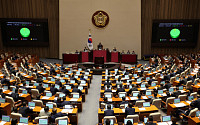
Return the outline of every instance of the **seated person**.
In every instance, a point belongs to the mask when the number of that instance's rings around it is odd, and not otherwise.
[[[79,93],[80,97],[82,94],[82,92],[79,88],[78,90],[78,86],[75,86],[72,91],[73,92]]]
[[[61,84],[60,79],[56,79],[55,84],[59,85],[61,88],[62,84],[62,82]]]
[[[63,93],[67,96],[71,95],[70,94],[70,91],[68,89],[67,90],[65,86],[62,86],[60,90],[59,91]]]
[[[103,45],[100,43],[102,42],[100,42],[97,47],[99,51],[100,50],[103,50]]]
[[[116,47],[114,47],[113,50],[114,52],[117,51]]]
[[[124,97],[122,97],[122,102],[119,103],[119,106],[123,104],[128,104],[130,102],[126,101],[126,98]]]
[[[57,109],[53,108],[55,109],[52,109],[52,116],[50,117],[50,121],[53,123],[55,123],[55,119],[59,117],[69,116],[68,115],[67,113],[60,113],[62,112],[57,113]]]
[[[111,85],[111,83],[109,79],[107,79],[104,84],[104,86],[107,85]]]
[[[148,122],[144,124],[147,125],[158,125],[155,123],[153,123],[153,117],[151,116],[148,117]]]
[[[85,80],[86,82],[86,80],[83,75],[81,75],[80,80]]]
[[[11,96],[16,103],[19,99],[18,89],[16,87],[15,92],[12,92]]]
[[[54,95],[55,95],[57,91],[58,93],[58,89],[56,87],[55,89],[55,84],[52,84],[50,90],[53,96]]]
[[[62,107],[66,105],[71,105],[71,102],[70,101],[66,101],[66,97],[64,95],[63,100],[61,103],[61,107]]]
[[[111,108],[111,105],[108,105],[107,108],[108,109],[104,111],[104,116],[114,116],[114,112]]]
[[[107,90],[106,88],[105,92],[112,92],[111,88],[110,90],[110,85],[107,85]]]
[[[0,90],[0,94],[2,98],[5,98],[5,94],[3,92],[1,88]]]
[[[84,51],[85,52],[89,51],[88,50],[85,46]]]
[[[50,70],[50,74],[53,75],[57,74],[56,73],[55,69],[51,66]]]
[[[130,54],[130,51],[128,49],[127,54]]]
[[[23,117],[28,117],[30,113],[33,113],[33,110],[28,107],[27,108],[27,103],[25,101],[22,103],[22,107],[19,108],[19,113],[22,114]]]
[[[61,99],[62,98],[58,97],[56,103],[58,108],[62,107],[61,105],[62,101],[61,103]]]
[[[79,54],[78,49],[77,51],[76,49],[75,54]]]
[[[118,88],[116,93],[118,94],[120,92],[125,92],[125,90],[122,85],[121,83],[119,86],[121,88]]]
[[[2,86],[4,84],[8,86],[10,86],[10,80],[6,79],[6,78],[5,74],[1,80],[1,81]]]
[[[135,108],[131,108],[133,107],[133,104],[131,103],[129,103],[127,108],[125,110],[126,117],[128,115],[134,115],[135,113]]]
[[[153,99],[152,97],[150,102],[152,105],[153,100],[155,99],[159,99],[159,97],[157,97],[157,93],[155,91],[154,94]]]
[[[121,54],[125,54],[124,50],[122,50]]]
[[[132,91],[138,91],[136,84],[132,84],[132,88],[130,90],[129,88],[128,94],[131,95],[132,93]]]
[[[43,116],[47,116],[50,117],[51,116],[51,112],[49,112],[49,107],[47,106],[45,106],[43,110],[40,111],[39,116],[39,117]]]
[[[135,54],[135,51],[132,51],[132,54]]]
[[[39,93],[43,93],[45,89],[45,87],[44,89],[42,83],[40,83],[38,84],[40,85],[35,88],[38,89]]]

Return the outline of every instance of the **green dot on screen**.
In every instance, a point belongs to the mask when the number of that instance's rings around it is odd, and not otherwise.
[[[30,30],[27,28],[21,28],[20,31],[21,36],[24,37],[29,37],[30,33]]]
[[[172,29],[170,32],[171,37],[174,38],[178,38],[180,35],[180,30],[178,29]]]

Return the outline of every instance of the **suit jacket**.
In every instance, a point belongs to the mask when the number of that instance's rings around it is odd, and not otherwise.
[[[56,113],[56,114],[51,116],[51,119],[54,123],[55,121],[55,119],[59,117],[68,116],[67,114],[59,112],[60,113]]]
[[[55,93],[59,91],[57,90],[59,89],[51,87],[50,90],[52,94],[53,95],[57,94]]]
[[[125,92],[125,89],[123,88],[118,88],[117,90],[117,94],[120,92]]]
[[[135,113],[135,108],[129,108],[129,107],[125,109],[125,114],[128,115],[134,115]]]
[[[77,88],[73,88],[72,92],[76,92],[80,94],[81,95],[82,95],[82,91],[81,90]]]
[[[106,89],[105,92],[112,92],[112,90],[110,89]]]
[[[114,111],[110,109],[104,111],[104,116],[114,116]]]
[[[55,81],[55,85],[56,84],[60,86],[62,86],[62,83],[59,81]]]
[[[72,104],[68,101],[64,101],[61,103],[61,107],[65,106],[66,105],[70,105]]]
[[[165,82],[167,80],[170,80],[170,76],[169,75],[165,75],[164,78]]]
[[[166,85],[165,83],[165,87],[167,90],[171,87],[171,83],[167,83]]]
[[[39,93],[43,93],[45,89],[46,88],[44,88],[41,86],[37,86],[36,89],[38,89]]]
[[[189,108],[185,113],[186,116],[188,116],[191,110],[195,109],[193,108]]]
[[[20,107],[19,109],[19,113],[22,114],[23,117],[28,117],[28,113],[32,113],[34,111],[28,107]]]
[[[180,81],[180,85],[186,85],[187,81],[188,80],[184,79]]]
[[[193,80],[191,81],[194,82],[194,78],[191,76],[190,75],[187,79],[187,81]]]
[[[194,103],[196,107],[196,109],[197,107],[199,111],[200,109],[200,98],[196,100],[195,99]]]
[[[12,93],[11,96],[14,100],[16,103],[19,99],[19,94],[17,93]]]
[[[129,88],[128,94],[131,94],[133,90],[134,91],[138,91],[138,89],[134,87],[130,89]]]
[[[5,98],[5,94],[4,93],[0,93],[0,95],[3,97],[1,98]]]
[[[70,94],[70,91],[66,89],[61,89],[60,91],[64,93],[66,96]]]

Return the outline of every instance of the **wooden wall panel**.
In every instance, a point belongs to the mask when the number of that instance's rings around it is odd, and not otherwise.
[[[141,0],[142,2],[142,18],[142,24],[141,28],[142,32],[141,34],[142,38],[141,37],[142,44],[141,49],[142,47],[142,55],[147,54],[156,54],[161,53],[165,54],[182,53],[187,53],[199,51],[200,47],[200,37],[198,40],[197,46],[194,48],[167,48],[151,47],[152,31],[152,20],[157,19],[200,19],[200,0]],[[200,29],[199,31],[199,37],[200,35]]]
[[[0,18],[44,18],[48,19],[49,29],[49,46],[47,47],[7,47],[3,46],[2,41],[1,34],[1,30],[0,33],[0,50],[14,52],[26,53],[35,54],[39,55],[41,57],[54,58],[58,58],[59,54],[59,0],[0,0]]]

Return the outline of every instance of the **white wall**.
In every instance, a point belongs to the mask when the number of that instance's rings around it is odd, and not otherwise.
[[[98,43],[101,42],[105,48],[113,49],[114,45],[119,51],[123,50],[127,51],[128,50],[132,51],[133,50],[138,54],[138,58],[141,59],[141,0],[59,0],[59,29],[59,35],[60,33],[59,42],[59,54],[62,59],[62,53],[69,52],[73,52],[76,50],[83,50],[87,43],[89,30],[90,28],[92,36],[94,48],[97,48]],[[110,17],[110,21],[106,28],[102,29],[96,28],[92,23],[91,19],[93,14],[98,10],[102,10],[108,13],[109,17]]]

